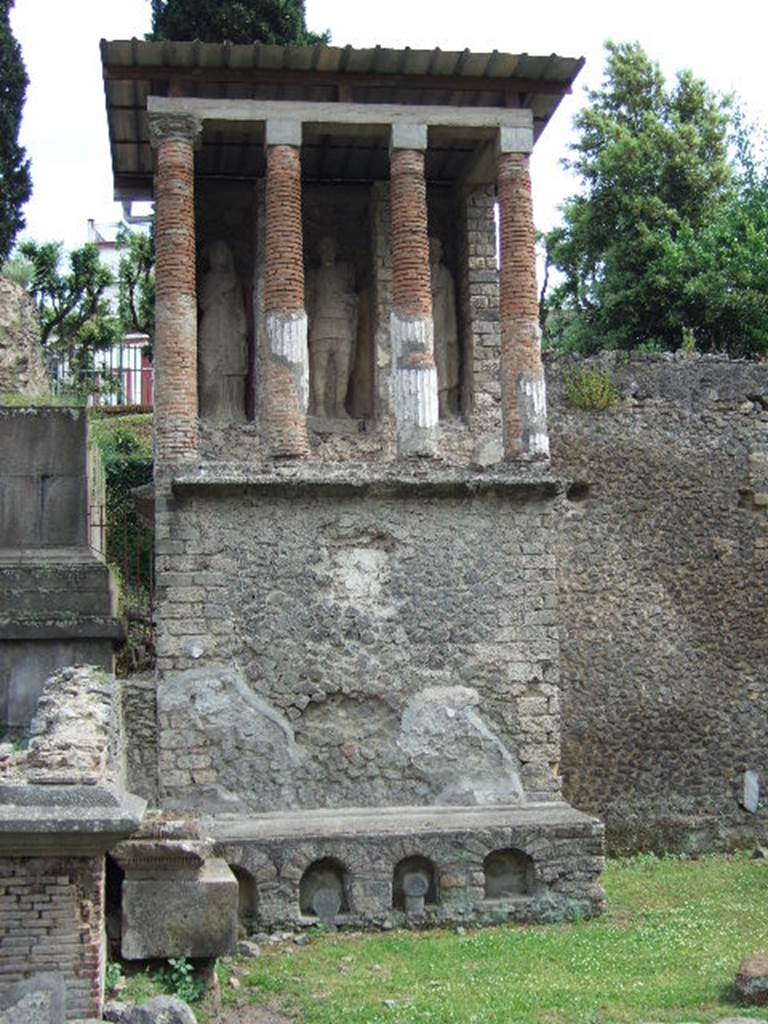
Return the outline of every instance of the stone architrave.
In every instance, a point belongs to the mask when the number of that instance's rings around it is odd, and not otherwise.
[[[450,270],[442,261],[443,249],[441,239],[430,237],[429,242],[432,303],[434,331],[434,353],[438,382],[439,416],[443,418],[458,412],[459,366],[459,342],[454,280]]]
[[[426,188],[424,166],[427,132],[426,125],[397,125],[392,126],[390,164],[391,248],[392,254],[392,300],[390,328],[392,352],[393,392],[398,451],[400,455],[434,455],[437,449],[438,433],[437,372],[434,359],[434,336],[427,228]]]
[[[155,314],[154,403],[156,447],[155,452],[157,464],[190,461],[196,457],[198,446],[197,307],[194,196],[194,149],[203,128],[200,120],[190,115],[152,115],[149,119],[150,141],[156,152],[155,206],[156,288]]]
[[[211,244],[208,254],[209,268],[200,285],[199,304],[202,311],[198,339],[199,393],[201,417],[217,421],[228,422],[242,420],[245,412],[245,383],[247,368],[246,320],[240,283],[235,271],[233,254],[227,242],[217,241]]]
[[[317,245],[321,264],[311,273],[308,283],[310,385],[310,410],[313,415],[339,419],[348,417],[345,404],[349,387],[357,330],[357,295],[354,288],[354,273],[351,265],[336,260],[336,244],[334,238],[326,237]]]
[[[509,459],[529,458],[544,459],[549,457],[545,382],[542,362],[535,260],[535,234],[528,153],[519,150],[523,144],[516,134],[510,140],[503,130],[500,134],[497,173],[500,231],[500,299],[502,402],[505,457]]]

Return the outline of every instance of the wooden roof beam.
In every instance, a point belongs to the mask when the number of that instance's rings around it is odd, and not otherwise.
[[[104,65],[103,78],[107,81],[125,81],[138,80],[154,82],[230,83],[285,85],[301,85],[312,88],[329,87],[336,89],[338,95],[349,95],[351,90],[357,88],[406,88],[404,89],[467,92],[499,92],[504,103],[506,95],[523,94],[567,95],[572,91],[569,83],[557,81],[498,77],[388,73],[365,73],[279,69],[275,70],[222,67],[167,67],[159,65]]]

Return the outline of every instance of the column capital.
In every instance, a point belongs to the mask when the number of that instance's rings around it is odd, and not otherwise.
[[[265,124],[265,147],[277,145],[287,145],[299,148],[302,144],[303,123],[299,120],[276,118],[268,118]]]
[[[533,151],[533,127],[499,127],[496,139],[496,149],[497,155],[501,155],[513,153],[528,154]]]
[[[154,114],[150,113],[148,117],[150,145],[156,149],[165,141],[184,141],[196,148],[200,143],[203,124],[201,119],[193,115],[179,114]]]
[[[391,125],[390,134],[390,150],[412,150],[423,151],[427,149],[428,141],[428,129],[426,124],[396,122]]]

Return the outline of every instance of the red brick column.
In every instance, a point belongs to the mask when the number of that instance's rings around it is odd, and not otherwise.
[[[430,455],[436,452],[438,435],[438,394],[434,350],[430,267],[427,223],[426,186],[424,175],[424,152],[427,142],[426,127],[417,125],[393,126],[390,168],[391,245],[392,253],[392,303],[390,329],[392,349],[393,393],[398,449],[400,455]]]
[[[201,123],[195,118],[183,116],[151,116],[150,121],[150,140],[157,153],[155,187],[156,245],[155,288],[154,412],[156,468],[197,458],[198,440],[197,347],[197,310],[194,199],[194,147],[201,130]]]
[[[305,456],[309,450],[306,420],[309,391],[307,336],[307,320],[304,304],[304,280],[300,153],[301,125],[288,122],[267,123],[267,163],[265,205],[265,272],[264,293],[266,349],[263,413],[265,433],[272,456]]]
[[[548,459],[549,445],[547,428],[545,383],[541,357],[535,254],[535,232],[533,218],[529,157],[526,153],[510,152],[498,156],[498,191],[501,253],[500,290],[502,405],[505,457],[511,459],[531,457]]]

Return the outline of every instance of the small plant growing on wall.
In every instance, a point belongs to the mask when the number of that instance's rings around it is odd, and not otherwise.
[[[563,379],[566,397],[571,404],[580,409],[587,411],[606,411],[614,407],[619,399],[619,392],[613,379],[608,371],[597,368],[580,366],[563,372]]]

